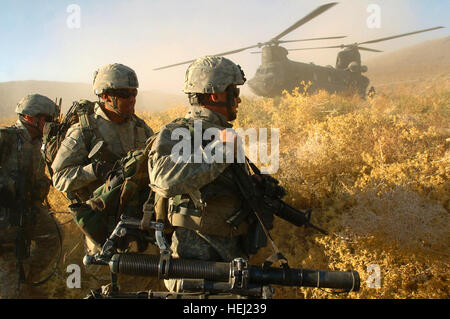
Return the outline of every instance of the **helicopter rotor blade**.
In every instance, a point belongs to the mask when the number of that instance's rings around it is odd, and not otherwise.
[[[332,48],[336,48],[349,47],[347,46],[330,46],[328,47],[319,47],[305,48],[291,49],[287,49],[287,51],[293,51],[306,50],[323,49]],[[368,48],[366,47],[362,47],[358,46],[357,49],[359,50],[375,52],[383,52],[383,51],[375,49]],[[258,52],[251,52],[254,53],[260,53]]]
[[[287,49],[287,51],[291,51],[308,50],[320,49],[337,48],[342,48],[346,46],[338,45],[338,46],[334,46],[318,47],[301,48],[295,49]]]
[[[337,2],[333,2],[321,6],[317,8],[278,35],[269,41],[268,42],[260,43],[250,46],[239,49],[224,52],[213,55],[215,56],[222,56],[237,53],[251,48],[260,47],[264,46],[269,44],[278,43],[279,39],[316,17],[337,4]],[[191,63],[196,60],[191,60],[156,68],[152,70],[159,70],[181,65]],[[305,40],[292,40],[288,42],[303,41],[307,41]]]
[[[153,69],[154,71],[168,68],[176,66],[185,64],[190,63],[191,63],[196,60],[190,60],[188,61],[182,62],[174,64],[161,67],[155,68]]]
[[[248,49],[253,48],[260,46],[259,44],[257,45],[255,45],[247,47],[234,50],[230,51],[223,52],[221,53],[215,54],[212,56],[223,56],[240,52]],[[154,71],[168,68],[180,65],[191,63],[195,61],[195,59],[193,60],[191,60],[178,63],[161,67],[160,67],[153,69]]]
[[[294,30],[313,19],[324,12],[337,4],[337,2],[333,2],[321,6],[317,8],[301,19],[285,30],[270,40],[273,42],[276,42],[283,37]]]
[[[358,50],[368,51],[375,52],[383,52],[383,51],[375,49],[368,48],[366,47],[362,47],[358,46],[358,48],[357,46]]]
[[[406,36],[415,34],[434,30],[439,29],[444,27],[441,26],[437,26],[439,27],[435,27],[416,31],[388,37],[377,39],[372,40],[359,43],[344,45],[344,44],[337,46],[318,47],[306,48],[292,49],[288,49],[288,51],[309,50],[316,49],[337,48],[343,48],[347,47],[356,46],[359,50],[375,52],[382,52],[384,51],[359,46],[360,44],[364,44],[375,43],[388,40]]]
[[[223,53],[213,54],[216,56],[223,56],[236,53],[252,48],[258,47],[260,46],[259,44],[257,45],[250,46],[243,48],[230,51],[222,52]]]
[[[364,44],[375,43],[388,40],[406,36],[424,32],[430,31],[443,28],[442,26],[437,26],[439,27],[435,27],[421,30],[416,31],[393,36],[377,39],[372,40],[359,43],[357,44]]]
[[[311,38],[307,39],[291,40],[281,40],[277,43],[287,43],[294,42],[311,41],[319,40],[330,39],[338,39],[347,37],[345,36],[335,36],[333,37],[329,37]]]

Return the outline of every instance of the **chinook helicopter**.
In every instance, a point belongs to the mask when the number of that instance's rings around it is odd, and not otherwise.
[[[336,46],[317,47],[309,48],[290,49],[286,51],[310,50],[317,49],[342,48],[343,50],[338,53],[336,61],[335,71],[343,70],[357,75],[368,71],[367,66],[361,64],[361,57],[359,50],[375,52],[383,52],[383,51],[360,46],[363,44],[371,44],[420,33],[444,28],[441,26],[436,27],[420,30],[402,34],[367,41],[358,43],[347,44],[343,44]],[[364,97],[366,89],[368,84],[368,79],[364,77],[367,81],[363,79],[359,84],[357,77],[353,77],[357,82],[354,83],[359,94]],[[375,90],[372,87],[371,90]],[[367,85],[365,85],[366,81]]]
[[[345,36],[324,37],[295,40],[280,40],[286,35],[318,16],[337,4],[337,1],[320,6],[267,42],[261,42],[251,46],[215,54],[215,56],[223,56],[241,52],[253,48],[261,48],[261,52],[251,52],[255,53],[261,53],[261,64],[257,69],[254,77],[247,82],[252,92],[259,96],[274,98],[280,96],[284,90],[291,91],[297,88],[312,93],[318,90],[325,90],[331,93],[348,91],[357,93],[364,98],[370,80],[361,74],[367,71],[367,67],[361,65],[361,60],[358,49],[378,52],[382,51],[357,46],[360,44],[373,43],[421,32],[430,31],[435,28],[418,31],[406,34],[349,45],[322,47],[317,48],[326,48],[341,47],[346,48],[338,56],[339,63],[336,68],[329,66],[321,66],[310,63],[297,62],[287,58],[288,52],[301,49],[286,49],[278,44],[307,41],[344,38]],[[190,63],[196,60],[191,60],[152,69],[159,70]],[[303,48],[307,49],[317,49],[315,48]],[[346,62],[347,66],[343,67]]]

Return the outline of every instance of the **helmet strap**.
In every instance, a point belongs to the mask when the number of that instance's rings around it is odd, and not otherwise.
[[[128,118],[131,117],[127,114],[122,113],[117,106],[117,98],[111,95],[107,95],[111,97],[112,103],[110,105],[116,114],[123,118]]]
[[[234,114],[233,115],[231,107],[235,106],[235,98],[233,90],[232,90],[229,88],[227,88],[226,93],[227,93],[226,98],[227,96],[226,107],[227,107],[228,119],[231,121],[235,119],[236,118]]]
[[[195,93],[188,93],[188,95],[189,103],[193,106],[200,106],[202,104],[201,101],[201,96],[199,94]]]

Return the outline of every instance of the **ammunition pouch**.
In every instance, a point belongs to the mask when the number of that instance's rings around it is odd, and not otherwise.
[[[202,212],[199,208],[192,207],[193,205],[190,199],[185,195],[178,195],[168,199],[168,220],[172,226],[178,227],[182,227],[193,230],[200,230],[201,223],[202,219]]]
[[[212,235],[224,237],[232,237],[246,234],[248,230],[248,224],[245,218],[239,218],[240,214],[244,214],[241,210],[241,201],[236,197],[228,195],[215,196],[206,200],[206,206],[200,207],[195,207],[188,195],[178,195],[168,199],[168,220],[173,227],[182,227],[199,232],[206,235]],[[230,222],[231,219],[234,223]]]

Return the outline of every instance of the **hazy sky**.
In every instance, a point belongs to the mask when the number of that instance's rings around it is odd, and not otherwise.
[[[320,5],[332,1],[280,0],[179,0],[131,0],[127,1],[111,0],[76,0],[66,1],[44,0],[0,0],[2,8],[0,15],[1,44],[0,51],[0,81],[31,80],[49,80],[91,83],[93,73],[99,66],[109,63],[120,62],[133,68],[137,73],[142,89],[150,90],[154,89],[172,93],[181,93],[186,65],[159,71],[151,70],[157,67],[192,59],[207,54],[213,54],[252,45],[271,39]],[[404,33],[441,25],[447,28],[366,46],[388,51],[449,35],[450,0],[341,0],[339,4],[286,36],[284,40],[326,36],[347,35],[346,39],[294,43],[286,44],[285,48],[294,48],[335,45],[345,43],[360,42],[399,33]],[[289,54],[290,59],[300,61],[334,65],[337,49],[308,51],[294,51]],[[241,65],[249,78],[253,77],[260,60],[260,55],[250,54],[251,49],[228,57]],[[367,22],[371,13],[366,11],[371,3],[380,7],[380,28],[369,28]],[[380,53],[362,52],[363,61]],[[80,9],[79,20],[75,17]]]

